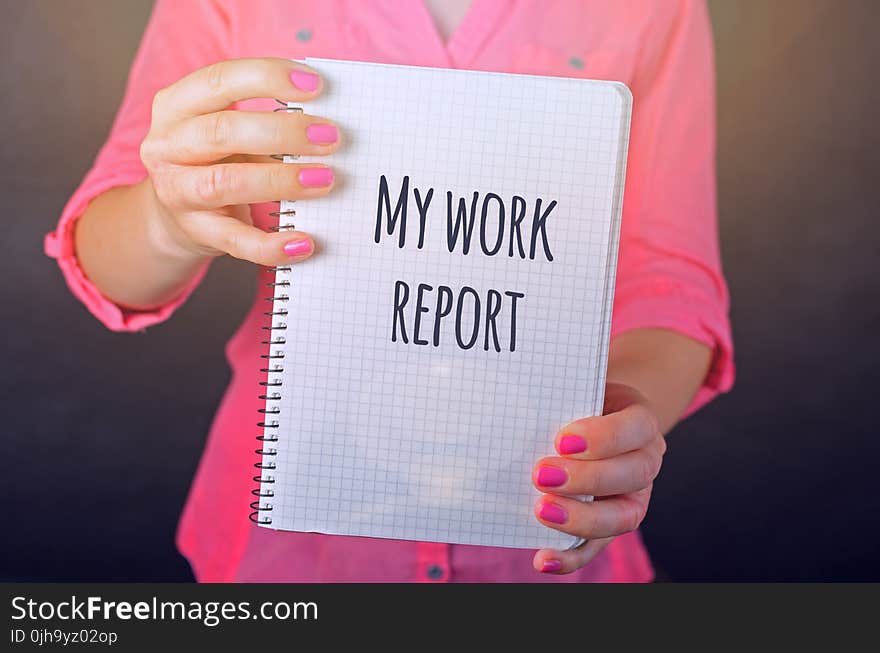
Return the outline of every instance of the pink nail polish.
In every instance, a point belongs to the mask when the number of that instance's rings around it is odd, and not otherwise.
[[[319,85],[319,77],[315,74],[299,70],[293,70],[290,75],[290,79],[294,86],[300,90],[308,92],[312,92],[316,91]]]
[[[568,455],[585,452],[587,448],[587,444],[585,440],[578,436],[570,435],[566,435],[559,439],[559,452],[564,455]]]
[[[546,521],[558,524],[564,524],[567,520],[567,512],[562,508],[555,504],[547,502],[543,502],[539,510],[538,515],[540,518]]]
[[[307,239],[301,239],[299,240],[294,240],[289,242],[284,245],[283,250],[288,257],[298,257],[307,255],[311,253],[313,248],[311,242]]]
[[[555,572],[561,570],[562,566],[561,562],[557,560],[548,560],[543,563],[541,571],[543,573],[550,573]]]
[[[545,487],[555,487],[563,485],[567,480],[567,473],[562,469],[550,466],[543,466],[539,468],[536,481],[537,480],[538,485]]]
[[[336,126],[327,124],[311,124],[306,129],[306,135],[307,139],[310,143],[324,145],[336,143],[338,139],[338,130]]]
[[[299,183],[304,187],[326,187],[333,183],[334,177],[333,169],[329,168],[320,167],[318,168],[305,168],[300,170],[298,176]]]

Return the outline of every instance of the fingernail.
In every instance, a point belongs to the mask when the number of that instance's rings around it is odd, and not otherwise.
[[[334,179],[334,174],[332,168],[319,167],[317,168],[305,168],[300,170],[298,176],[299,183],[304,187],[325,187],[331,185]]]
[[[567,455],[579,453],[586,451],[587,447],[586,441],[582,437],[571,435],[564,435],[559,441],[559,452],[564,455]]]
[[[547,502],[543,502],[539,510],[538,515],[543,520],[558,524],[564,524],[567,520],[567,512],[562,508],[555,504]]]
[[[327,124],[311,124],[306,129],[306,134],[308,142],[315,144],[334,144],[338,139],[338,130],[336,126]]]
[[[543,573],[549,573],[559,571],[562,567],[562,563],[558,560],[548,560],[543,563],[541,571]]]
[[[299,240],[294,240],[289,242],[284,245],[283,250],[288,257],[298,257],[307,255],[311,253],[313,249],[311,241],[307,239],[301,239]]]
[[[303,91],[310,92],[314,92],[319,87],[319,75],[299,70],[293,70],[290,75],[290,79],[294,86]]]
[[[545,487],[555,487],[563,485],[567,480],[567,473],[562,469],[550,466],[543,466],[538,469],[537,480],[538,485]]]

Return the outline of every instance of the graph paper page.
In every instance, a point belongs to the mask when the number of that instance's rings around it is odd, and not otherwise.
[[[279,274],[273,324],[286,343],[270,347],[279,372],[270,372],[264,477],[273,480],[260,504],[267,527],[284,530],[522,548],[569,548],[576,539],[541,525],[533,516],[532,466],[539,457],[552,454],[555,432],[571,420],[601,413],[604,388],[631,101],[622,83],[309,59],[325,80],[325,94],[303,107],[307,113],[327,117],[339,124],[344,144],[335,155],[318,159],[334,167],[337,188],[325,199],[283,203],[283,221],[315,236],[319,252],[307,261]],[[394,225],[388,228],[401,197],[408,198]],[[469,252],[462,251],[471,220]]]

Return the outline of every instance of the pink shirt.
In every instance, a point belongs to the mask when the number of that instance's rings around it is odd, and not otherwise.
[[[159,0],[130,74],[126,96],[108,139],[83,182],[65,208],[57,229],[46,237],[46,253],[56,258],[72,291],[100,321],[113,330],[137,331],[168,318],[198,283],[177,300],[150,312],[128,312],[100,295],[78,266],[72,236],[74,223],[91,199],[113,187],[137,183],[146,177],[137,150],[149,127],[151,99],[156,91],[197,68],[224,58],[269,56],[301,59],[308,56],[484,70],[622,80],[634,91],[634,108],[612,333],[639,328],[669,328],[706,344],[714,350],[712,366],[689,412],[731,387],[734,377],[726,285],[721,270],[717,238],[714,151],[715,128],[713,51],[706,8],[701,0],[607,1],[476,0],[447,44],[441,40],[423,3],[388,0],[305,0]],[[257,301],[226,349],[233,379],[218,411],[179,525],[177,543],[200,581],[638,581],[649,581],[654,575],[638,532],[618,537],[590,565],[568,576],[541,575],[531,570],[532,551],[276,532],[255,527],[248,521],[255,431],[263,302]],[[269,226],[271,205],[253,206],[254,223]],[[274,108],[272,100],[242,102],[241,109]]]

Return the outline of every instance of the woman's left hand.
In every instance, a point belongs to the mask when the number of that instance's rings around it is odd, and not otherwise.
[[[541,459],[533,470],[533,483],[543,494],[535,504],[535,516],[544,525],[588,540],[577,548],[565,551],[542,549],[535,554],[533,564],[537,571],[562,574],[573,572],[587,564],[616,536],[637,529],[646,515],[654,480],[659,472],[666,445],[658,420],[645,397],[629,386],[609,383],[606,387],[604,415],[575,421],[562,428],[556,437],[555,446],[560,455]],[[594,495],[594,502],[582,502],[577,495]]]

